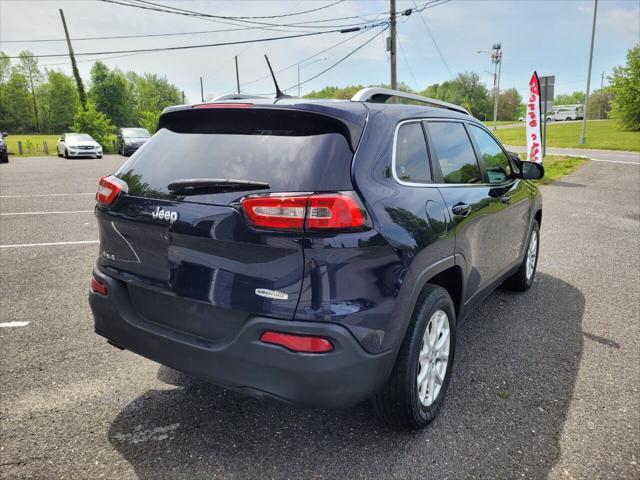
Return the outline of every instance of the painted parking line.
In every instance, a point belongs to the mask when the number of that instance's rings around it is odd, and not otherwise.
[[[5,328],[22,327],[26,326],[31,322],[27,321],[13,321],[11,322],[4,322],[0,323],[0,328]]]
[[[99,240],[87,240],[85,241],[74,241],[58,242],[40,243],[22,244],[0,245],[0,249],[16,248],[29,247],[50,246],[69,245],[74,245],[95,244],[99,243]]]
[[[591,161],[598,162],[614,163],[627,164],[640,165],[640,162],[627,161],[609,160],[603,159],[599,159],[588,157]],[[575,155],[570,155],[572,156],[574,156]],[[570,156],[569,155],[565,155],[568,156]]]
[[[22,198],[43,197],[69,196],[83,196],[87,195],[94,196],[96,192],[82,192],[80,193],[62,193],[44,194],[22,195],[0,195],[0,198]]]
[[[40,215],[63,214],[87,213],[93,213],[95,210],[75,210],[73,211],[49,211],[27,212],[18,212],[0,213],[0,216],[9,216],[30,215]]]

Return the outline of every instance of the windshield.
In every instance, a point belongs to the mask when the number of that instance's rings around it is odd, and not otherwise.
[[[94,140],[90,135],[84,134],[73,134],[67,136],[67,141],[94,141]]]
[[[146,129],[142,128],[130,128],[126,129],[122,129],[122,136],[126,138],[149,138],[150,136],[149,132]]]

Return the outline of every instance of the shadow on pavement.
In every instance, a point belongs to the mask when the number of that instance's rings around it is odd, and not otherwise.
[[[558,460],[560,453],[559,440],[574,388],[583,342],[581,327],[585,298],[576,288],[554,277],[539,272],[534,287],[524,295],[497,290],[460,327],[456,364],[447,400],[439,417],[423,432],[410,432],[391,429],[377,423],[368,404],[341,411],[303,411],[281,404],[244,397],[162,367],[158,377],[167,384],[167,390],[150,390],[126,406],[114,420],[108,434],[110,442],[142,479],[173,478],[372,478],[381,477],[412,478],[544,478]]]

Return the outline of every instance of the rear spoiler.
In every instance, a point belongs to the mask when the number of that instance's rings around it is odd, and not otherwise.
[[[260,134],[285,135],[315,135],[329,133],[338,133],[345,136],[352,151],[355,152],[363,131],[366,120],[366,110],[357,116],[352,112],[342,112],[338,109],[333,109],[314,104],[303,104],[299,106],[264,104],[257,104],[241,101],[247,99],[234,97],[227,102],[211,102],[216,108],[206,108],[207,104],[183,105],[166,108],[161,115],[157,130],[164,128],[179,133],[240,134]],[[344,116],[356,117],[358,123],[342,117]],[[330,113],[344,113],[339,117]]]

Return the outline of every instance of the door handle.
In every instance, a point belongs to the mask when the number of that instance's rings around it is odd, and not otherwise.
[[[465,217],[470,214],[471,208],[468,204],[461,203],[458,203],[452,207],[452,211],[454,215]]]
[[[511,200],[511,197],[506,195],[500,198],[500,201],[504,204],[509,204]]]

